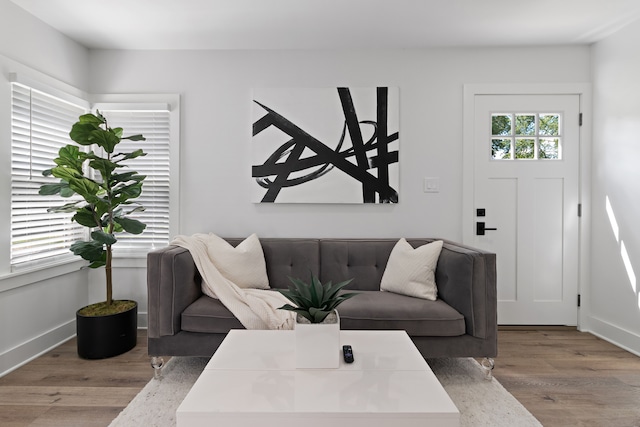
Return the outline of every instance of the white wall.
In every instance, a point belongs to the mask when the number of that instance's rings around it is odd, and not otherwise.
[[[56,78],[61,81],[86,91],[88,85],[89,75],[87,71],[88,61],[88,50],[26,12],[9,0],[0,0],[0,54],[10,58],[30,68]]]
[[[590,78],[590,54],[588,46],[578,47],[541,47],[518,49],[468,49],[329,51],[90,51],[91,93],[177,93],[181,95],[180,233],[214,232],[226,236],[246,236],[255,231],[260,236],[313,237],[385,237],[436,236],[462,241],[462,139],[463,85],[467,83],[563,83],[588,82]],[[397,86],[400,90],[400,204],[394,205],[261,205],[250,202],[250,157],[252,87],[372,87],[377,85]],[[146,295],[145,274],[138,274],[135,267],[117,270],[125,285],[118,293],[119,299]],[[435,194],[422,193],[422,178],[440,177],[441,192]],[[146,298],[138,301],[142,312],[146,312]]]
[[[79,270],[81,263],[77,262],[65,266],[46,269],[21,275],[3,276],[0,280],[0,376],[75,335],[75,312],[81,307],[87,304],[88,299],[87,284],[87,273]]]
[[[462,49],[383,51],[164,51],[91,51],[91,91],[95,93],[158,92],[180,93],[182,97],[182,136],[180,197],[181,233],[213,232],[228,236],[245,236],[255,231],[260,236],[357,236],[436,236],[461,240],[462,170],[462,93],[464,83],[519,82],[589,82],[589,47],[524,48],[521,49]],[[372,87],[377,85],[398,86],[400,91],[400,203],[396,205],[253,205],[250,200],[250,157],[252,87],[332,87],[340,86]],[[422,193],[422,178],[428,176],[440,178],[441,192],[436,194]]]
[[[594,100],[593,135],[592,228],[590,319],[590,328],[596,333],[640,354],[640,302],[638,290],[640,275],[640,228],[637,223],[640,215],[640,55],[638,44],[640,37],[640,22],[636,22],[623,30],[594,45],[592,52]],[[608,197],[618,231],[617,238],[605,205]],[[622,253],[624,245],[630,262],[625,266]]]
[[[10,156],[11,150],[10,137],[10,86],[8,82],[8,74],[15,72],[61,88],[71,85],[79,89],[86,89],[89,78],[87,50],[37,20],[8,0],[0,0],[0,197],[2,201],[0,211],[0,375],[75,334],[75,311],[88,302],[87,271],[79,271],[80,263],[76,262],[65,266],[17,274],[11,272],[9,264],[10,242]]]

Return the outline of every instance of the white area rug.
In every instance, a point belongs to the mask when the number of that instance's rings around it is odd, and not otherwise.
[[[470,427],[496,427],[500,426],[519,427],[542,426],[496,379],[486,382],[481,368],[475,360],[470,358],[430,359],[428,363],[461,413],[461,426]],[[158,427],[168,427],[175,426],[175,412],[208,361],[206,358],[174,357],[163,367],[164,378],[160,381],[152,379],[110,425],[110,427],[131,427],[135,426]]]

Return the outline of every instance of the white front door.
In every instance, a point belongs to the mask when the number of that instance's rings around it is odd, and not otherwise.
[[[580,95],[476,95],[474,96],[473,133],[473,204],[474,232],[470,244],[497,253],[498,324],[540,324],[577,325],[579,240],[579,168],[580,162],[579,129]]]

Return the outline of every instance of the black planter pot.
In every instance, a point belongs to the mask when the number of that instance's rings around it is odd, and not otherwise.
[[[127,352],[136,346],[137,340],[137,302],[134,307],[127,311],[117,314],[102,316],[86,316],[76,313],[77,327],[77,348],[78,354],[81,358],[90,359],[100,359],[112,357]]]

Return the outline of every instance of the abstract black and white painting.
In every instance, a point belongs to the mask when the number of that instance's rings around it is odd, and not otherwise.
[[[335,88],[266,88],[254,90],[253,99],[252,159],[253,201],[259,203],[397,203],[399,179],[398,151],[399,147],[399,108],[398,89],[386,87],[358,88],[339,87]]]

